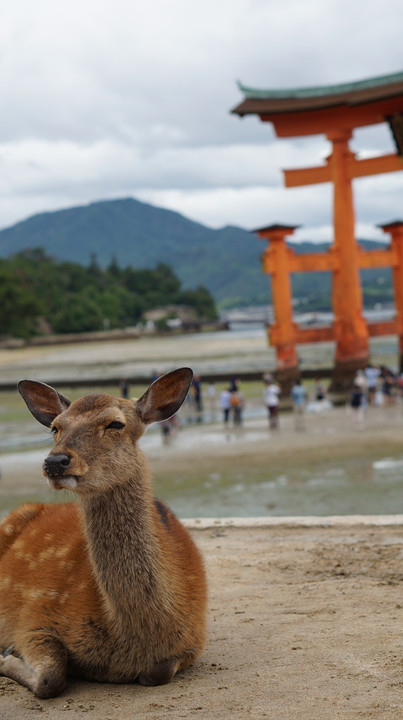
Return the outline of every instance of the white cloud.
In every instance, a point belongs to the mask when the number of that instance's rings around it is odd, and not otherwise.
[[[0,226],[6,226],[35,212],[130,194],[172,208],[212,226],[231,224],[254,227],[276,219],[312,228],[312,233],[331,226],[331,200],[328,186],[284,190],[280,169],[320,164],[330,149],[323,137],[277,141],[272,128],[255,117],[240,119],[229,112],[242,99],[234,81],[238,78],[248,86],[273,87],[329,84],[402,70],[400,34],[403,9],[400,0],[388,0],[386,7],[376,0],[304,0],[204,0],[203,4],[179,0],[149,0],[148,4],[126,0],[71,0],[67,5],[46,0],[16,0],[3,8],[0,29]],[[356,184],[357,222],[371,225],[399,215],[403,173],[389,180],[374,178]],[[394,151],[389,131],[384,127],[358,130],[351,145],[363,156]]]

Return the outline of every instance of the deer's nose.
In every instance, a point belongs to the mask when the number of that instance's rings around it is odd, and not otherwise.
[[[45,458],[43,467],[46,474],[50,477],[62,477],[67,469],[69,468],[71,461],[71,456],[64,454],[59,454],[57,455],[50,455],[46,458]]]

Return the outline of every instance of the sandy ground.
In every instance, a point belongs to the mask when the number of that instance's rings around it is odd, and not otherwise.
[[[272,366],[274,361],[273,349],[268,347],[263,328],[255,337],[253,333],[246,340],[235,333],[207,333],[184,335],[169,337],[152,337],[144,336],[137,340],[129,340],[110,342],[98,342],[56,346],[31,347],[15,350],[0,349],[0,371],[2,379],[15,382],[24,377],[45,381],[51,384],[59,382],[63,379],[76,377],[101,378],[138,375],[151,376],[152,372],[164,372],[187,363],[196,372],[204,373],[208,371],[231,371],[238,372],[242,369],[257,369],[263,371]],[[331,344],[327,343],[323,351],[324,357],[323,364],[330,364]]]
[[[304,527],[285,523],[278,526],[233,528],[218,527],[192,531],[206,558],[210,589],[209,612],[209,639],[203,656],[189,671],[176,677],[170,685],[155,688],[103,685],[72,681],[61,697],[42,702],[8,679],[0,678],[0,709],[3,720],[30,720],[37,717],[64,720],[79,718],[98,720],[124,720],[135,717],[151,719],[182,718],[263,718],[316,720],[372,718],[390,720],[402,717],[403,657],[403,599],[403,526],[341,525],[326,527]]]
[[[237,372],[249,370],[265,372],[275,365],[274,349],[268,346],[264,328],[248,332],[246,336],[241,333],[233,332],[204,333],[164,337],[144,336],[137,340],[86,343],[69,345],[30,347],[21,349],[0,349],[0,376],[2,380],[15,383],[24,377],[40,380],[52,384],[75,378],[78,373],[81,378],[102,378],[141,375],[151,376],[153,371],[164,372],[187,363],[196,372],[203,374],[209,372]],[[303,368],[330,367],[333,363],[334,343],[328,343],[298,345],[298,352]],[[395,337],[371,338],[371,359],[376,364],[396,365],[397,357],[397,342]]]

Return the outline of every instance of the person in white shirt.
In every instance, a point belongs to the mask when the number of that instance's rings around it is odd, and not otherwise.
[[[380,375],[380,368],[376,367],[369,363],[364,372],[367,384],[368,405],[375,405],[375,399],[379,381]]]
[[[224,389],[220,394],[219,403],[220,401],[220,407],[223,413],[223,417],[224,425],[226,426],[228,425],[231,406],[231,394],[229,389]]]
[[[263,398],[268,410],[269,425],[270,429],[278,429],[279,425],[278,410],[279,402],[279,398],[281,391],[280,386],[269,376],[265,381],[265,387],[263,393]]]
[[[291,396],[293,403],[294,418],[295,430],[305,430],[304,414],[306,399],[306,389],[302,384],[300,379],[297,379],[294,384],[291,390]]]

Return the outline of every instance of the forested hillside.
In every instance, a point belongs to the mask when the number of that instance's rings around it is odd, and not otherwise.
[[[220,308],[271,303],[270,280],[261,271],[260,257],[265,245],[254,233],[235,227],[214,230],[192,221],[178,213],[163,209],[130,198],[120,200],[100,202],[80,207],[37,215],[0,232],[0,257],[8,257],[23,250],[41,247],[46,254],[58,261],[68,261],[87,266],[94,256],[101,268],[106,269],[114,259],[120,270],[129,266],[135,269],[154,268],[160,263],[170,266],[184,288],[203,286],[209,290]],[[330,309],[330,273],[295,274],[292,279],[294,298],[301,301],[307,309]],[[376,302],[392,301],[390,273],[389,269],[375,269],[362,272],[365,304],[371,306]],[[295,252],[313,252],[326,250],[328,244],[294,243]],[[383,244],[363,241],[362,246],[376,248]]]
[[[185,288],[191,288],[200,284],[206,286],[218,302],[227,299],[230,305],[241,303],[245,297],[258,303],[267,301],[267,279],[261,276],[259,256],[263,246],[255,235],[239,228],[212,229],[190,220],[178,213],[152,206],[130,198],[126,199],[93,203],[87,206],[36,215],[0,232],[0,258],[26,249],[40,247],[49,255],[59,260],[68,260],[87,265],[94,254],[100,267],[107,267],[114,257],[120,267],[151,268],[162,262],[172,267]]]
[[[87,267],[69,261],[59,262],[49,257],[40,249],[19,253],[11,258],[0,260],[0,337],[10,336],[28,338],[38,332],[75,333],[132,326],[142,320],[146,310],[173,305],[187,306],[198,319],[215,320],[216,314],[214,302],[209,292],[200,285],[195,289],[183,289],[180,281],[170,267],[161,263],[152,269],[119,268],[114,260],[106,269],[102,269],[93,257]]]

